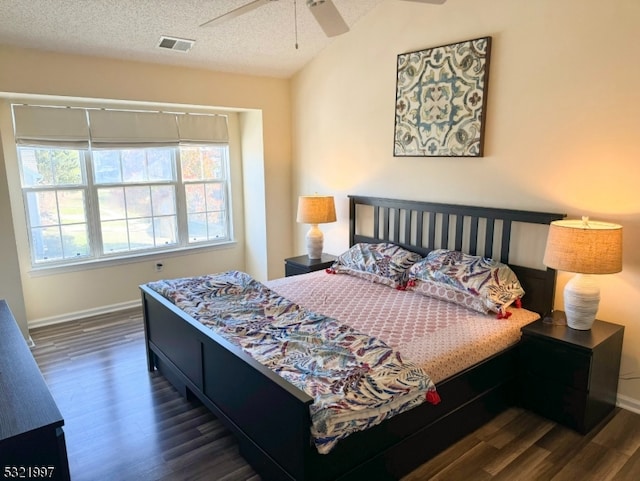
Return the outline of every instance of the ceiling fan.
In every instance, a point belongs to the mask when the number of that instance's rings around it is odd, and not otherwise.
[[[332,0],[305,0],[307,6],[327,36],[332,37],[340,35],[349,31],[349,28],[337,9]],[[200,25],[200,27],[216,25],[242,15],[276,0],[253,0],[220,16],[214,18]],[[447,0],[403,0],[421,3],[438,4],[443,4]]]

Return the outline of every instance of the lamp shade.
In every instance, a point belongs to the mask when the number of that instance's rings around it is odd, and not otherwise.
[[[316,224],[336,222],[336,214],[334,200],[333,196],[315,196],[300,196],[298,200],[297,223]]]
[[[579,330],[589,330],[594,323],[600,300],[600,289],[592,274],[612,274],[622,271],[622,226],[615,224],[590,221],[586,216],[580,220],[562,220],[551,222],[543,261],[548,267],[577,274],[566,283],[564,290],[564,308],[568,327]]]
[[[585,217],[581,220],[561,220],[551,222],[543,261],[546,266],[568,272],[587,274],[612,274],[622,271],[622,226],[611,223],[592,221]]]

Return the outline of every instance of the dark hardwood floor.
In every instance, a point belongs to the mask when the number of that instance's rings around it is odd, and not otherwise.
[[[36,344],[33,353],[63,415],[72,480],[160,480],[164,481],[195,480],[231,481],[260,479],[239,454],[234,438],[209,411],[198,403],[183,399],[160,374],[147,372],[141,314],[138,310],[31,330],[31,335]],[[609,420],[583,436],[522,409],[512,408],[405,477],[405,481],[430,480],[558,480],[636,481],[640,479],[640,415],[618,409]]]

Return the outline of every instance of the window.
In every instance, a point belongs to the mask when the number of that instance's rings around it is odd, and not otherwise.
[[[86,172],[84,168],[84,153],[77,150],[19,148],[21,175],[31,241],[32,259],[34,263],[83,258],[88,258],[91,254],[89,243],[87,205],[87,191]]]
[[[189,242],[215,241],[227,237],[228,228],[226,186],[226,173],[227,169],[226,152],[218,147],[199,148],[195,147],[181,147],[180,152],[182,176],[185,188]]]
[[[178,245],[178,211],[176,199],[176,180],[174,154],[173,149],[157,149],[146,149],[109,150],[92,152],[92,164],[100,224],[100,235],[103,253],[110,254],[173,246]]]
[[[89,143],[76,146],[67,139],[61,142],[58,136],[53,142],[45,131],[40,142],[21,134],[18,124],[20,116],[15,114],[16,138],[22,186],[25,202],[33,266],[64,265],[92,260],[135,255],[231,241],[228,146],[226,142],[203,142],[200,134],[189,135],[189,143],[148,142],[148,137],[138,145],[131,141],[104,142],[104,138],[93,143],[92,128]],[[226,139],[226,118],[224,133]]]

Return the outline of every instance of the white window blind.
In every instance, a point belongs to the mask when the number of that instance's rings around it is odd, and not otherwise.
[[[90,141],[93,148],[134,148],[174,146],[180,144],[199,144],[228,143],[227,117],[223,115],[215,115],[128,111],[122,110],[106,110],[59,107],[48,107],[13,105],[16,141],[17,145],[62,146],[81,148],[87,148]]]
[[[228,143],[228,130],[226,117],[218,115],[214,116],[206,116],[193,114],[177,115],[178,130],[181,143],[201,144],[220,143]]]
[[[89,128],[86,117],[86,111],[82,109],[68,108],[24,106],[16,105],[14,109],[15,137],[17,145],[48,146],[62,146],[83,149],[89,148]]]
[[[92,147],[99,148],[156,147],[176,145],[180,142],[175,115],[155,112],[143,112],[108,110],[89,110],[89,117]]]

